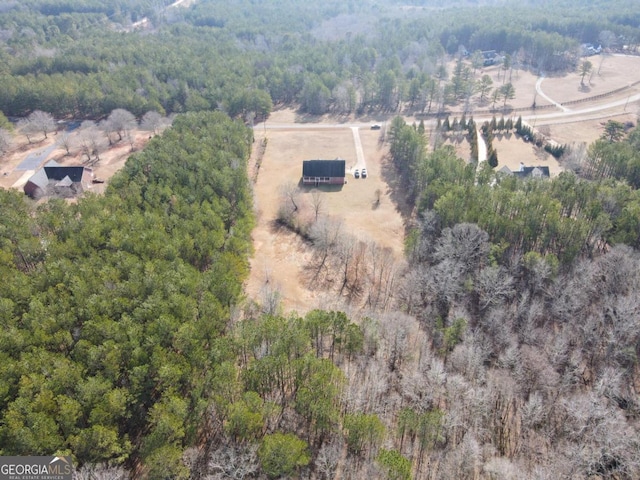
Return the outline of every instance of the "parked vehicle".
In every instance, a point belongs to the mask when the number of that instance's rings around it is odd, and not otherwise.
[[[362,178],[366,178],[367,176],[367,172],[366,168],[363,168],[361,172],[361,176]]]
[[[356,179],[360,178],[360,173],[358,169],[357,168],[354,172],[354,176]]]

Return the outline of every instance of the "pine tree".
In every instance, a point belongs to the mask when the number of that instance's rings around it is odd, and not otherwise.
[[[488,161],[489,165],[493,168],[495,168],[498,166],[498,162],[497,151],[492,148],[491,151],[488,156]]]
[[[506,131],[510,131],[514,129],[513,121],[511,117],[510,117],[506,120],[505,125],[505,129]]]
[[[521,134],[522,124],[522,118],[523,117],[519,116],[514,126],[516,133]]]

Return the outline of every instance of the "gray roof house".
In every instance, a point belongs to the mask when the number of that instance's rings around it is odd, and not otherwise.
[[[65,198],[71,198],[82,192],[91,182],[93,175],[92,169],[81,166],[63,166],[52,160],[30,177],[24,186],[24,192],[32,198],[38,199],[44,196],[53,196]]]
[[[519,169],[520,170],[512,171],[506,166],[502,167],[498,172],[509,175],[513,175],[520,178],[550,178],[550,172],[548,166],[532,166],[528,167],[521,163]]]

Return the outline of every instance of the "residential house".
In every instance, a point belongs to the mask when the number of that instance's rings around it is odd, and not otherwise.
[[[302,180],[304,185],[316,185],[325,184],[342,185],[345,183],[346,171],[346,162],[342,159],[337,159],[333,160],[307,160],[303,161]]]
[[[93,177],[93,173],[91,169],[83,166],[63,166],[52,160],[30,177],[24,186],[24,192],[32,198],[37,199],[47,196],[52,196],[66,198],[71,198],[81,193],[91,184]]]
[[[509,175],[513,175],[520,178],[550,178],[550,172],[548,166],[531,166],[527,167],[521,162],[518,170],[514,171],[510,170],[507,166],[502,167],[498,172]]]

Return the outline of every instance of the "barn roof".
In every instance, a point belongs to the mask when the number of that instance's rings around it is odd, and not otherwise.
[[[338,159],[334,160],[307,160],[303,161],[303,177],[345,177],[346,168],[345,166],[346,162],[342,159]]]

